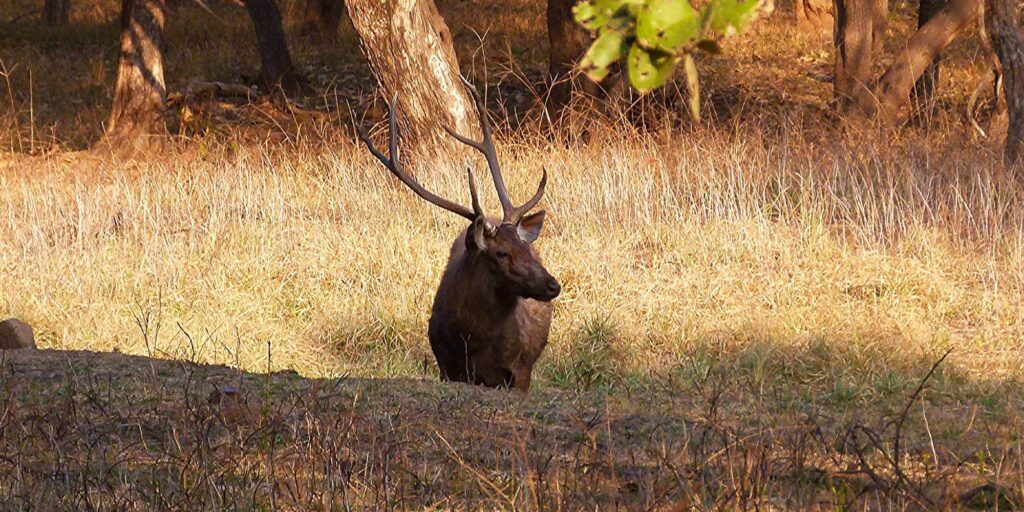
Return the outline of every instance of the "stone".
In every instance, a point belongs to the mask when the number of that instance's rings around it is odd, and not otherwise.
[[[29,349],[35,349],[36,347],[33,331],[31,326],[15,318],[11,318],[0,322],[0,350]]]

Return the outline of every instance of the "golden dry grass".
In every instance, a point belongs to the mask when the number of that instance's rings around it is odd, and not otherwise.
[[[947,346],[957,347],[949,363],[973,389],[1020,381],[1024,284],[1020,183],[1005,176],[984,148],[964,148],[937,162],[910,150],[866,148],[811,150],[799,138],[780,143],[747,131],[729,135],[700,132],[623,137],[604,132],[570,147],[507,139],[499,148],[515,196],[524,197],[544,165],[552,178],[543,206],[552,214],[539,245],[548,266],[566,288],[556,304],[552,341],[540,368],[543,383],[577,377],[581,354],[591,354],[601,378],[688,369],[696,356],[726,366],[750,364],[753,379],[778,379],[777,369],[809,388],[829,390],[844,380],[864,400],[883,382],[920,365]],[[329,148],[280,150],[266,148],[180,157],[133,167],[102,164],[82,178],[78,159],[54,158],[0,175],[7,199],[0,214],[1,308],[36,325],[43,346],[179,356],[189,349],[183,330],[193,334],[199,361],[235,363],[248,370],[266,369],[269,342],[273,365],[316,375],[410,376],[422,374],[430,358],[424,332],[432,295],[451,241],[463,227],[462,220],[430,207],[401,188],[358,147],[350,143]],[[422,173],[429,186],[450,197],[464,198],[465,186],[457,169],[434,169]],[[152,315],[149,340],[144,340],[136,320]]]
[[[344,103],[350,100],[373,121],[383,113],[348,25],[333,43],[300,37],[294,27],[303,2],[282,2],[293,56],[316,90],[290,111],[266,102],[240,106],[200,101],[175,102],[168,121],[175,138],[166,154],[132,164],[81,151],[99,140],[113,85],[117,1],[75,0],[71,26],[60,31],[4,21],[35,7],[29,0],[13,0],[0,6],[0,202],[0,316],[18,316],[35,327],[43,351],[0,356],[0,506],[48,509],[264,508],[589,509],[948,509],[1008,507],[1024,502],[1020,450],[1024,345],[1024,178],[998,164],[998,141],[978,138],[964,120],[965,97],[984,69],[975,33],[967,33],[949,50],[930,126],[846,128],[829,111],[831,58],[825,41],[794,32],[779,18],[726,45],[725,55],[701,60],[706,123],[686,122],[675,91],[623,105],[583,106],[554,121],[531,109],[546,55],[542,2],[438,2],[453,31],[462,69],[489,88],[503,166],[514,197],[526,197],[545,166],[552,176],[542,206],[551,213],[538,247],[565,290],[555,303],[551,343],[536,369],[531,397],[437,383],[425,333],[432,295],[452,241],[465,221],[429,206],[396,182],[353,139]],[[217,19],[186,2],[170,16],[166,51],[169,91],[181,94],[192,78],[245,83],[258,72],[251,31],[241,8],[212,3]],[[446,197],[468,200],[460,161],[445,167],[411,163],[420,180]],[[249,405],[240,419],[205,400],[210,388],[237,384]],[[905,6],[897,6],[890,30],[890,56],[914,23]],[[918,396],[915,390],[934,362],[951,346],[953,350]],[[295,369],[268,376],[188,363],[221,363],[255,373]],[[169,361],[72,350],[120,351]],[[498,205],[487,187],[486,208]]]
[[[772,22],[727,45],[726,56],[702,61],[709,125],[695,127],[679,121],[680,108],[644,100],[632,110],[585,111],[552,127],[532,116],[504,133],[499,148],[515,192],[523,197],[546,166],[553,174],[545,204],[552,214],[540,248],[567,291],[557,302],[552,342],[539,370],[542,384],[632,383],[660,373],[720,366],[751,374],[752,382],[783,377],[798,391],[864,401],[905,389],[909,369],[919,369],[946,346],[958,347],[950,361],[953,390],[993,397],[1020,381],[1022,182],[997,166],[993,142],[976,140],[961,116],[965,94],[979,70],[977,41],[969,33],[951,49],[931,130],[842,130],[827,115],[829,56],[823,42]],[[59,33],[17,23],[4,36],[3,122],[6,147],[0,244],[0,308],[34,323],[44,346],[176,355],[197,350],[199,359],[265,369],[269,343],[272,365],[315,375],[433,375],[424,332],[431,296],[459,220],[427,207],[395,184],[351,139],[346,118],[332,112],[282,112],[267,104],[225,112],[213,107],[177,106],[171,116],[183,135],[171,157],[129,166],[63,150],[95,143],[109,100],[113,70],[114,1],[76,3],[71,27]],[[531,1],[490,5],[440,2],[452,25],[464,70],[503,83],[504,107],[527,104],[544,57],[543,8]],[[215,4],[216,18],[183,3],[168,26],[168,83],[180,93],[192,77],[236,81],[257,70],[248,23],[239,8]],[[352,28],[344,26],[337,42],[315,42],[290,34],[293,52],[320,92],[305,102],[329,107],[366,92],[365,66],[355,55]],[[428,183],[450,197],[465,198],[462,173],[453,168],[419,169]],[[897,47],[911,20],[900,10],[892,16],[891,47]],[[285,2],[282,11],[293,22],[303,6]],[[15,1],[6,10],[10,17],[32,6]]]

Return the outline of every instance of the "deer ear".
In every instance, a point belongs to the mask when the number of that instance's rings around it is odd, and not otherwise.
[[[542,210],[527,216],[521,219],[516,226],[518,235],[524,241],[531,243],[539,237],[543,224],[546,212]]]
[[[475,248],[482,251],[486,249],[489,238],[493,237],[495,226],[484,217],[478,217],[473,223],[470,229],[469,235],[466,240],[468,248]]]

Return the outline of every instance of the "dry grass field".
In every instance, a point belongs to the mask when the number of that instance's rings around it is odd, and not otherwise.
[[[535,371],[536,391],[526,400],[500,392],[439,384],[425,334],[432,293],[462,220],[425,204],[396,183],[353,139],[345,101],[378,120],[383,111],[350,26],[334,41],[314,41],[288,26],[293,55],[315,90],[288,108],[265,100],[242,105],[187,97],[194,77],[233,83],[254,79],[259,65],[243,9],[212,3],[215,16],[185,2],[172,13],[167,39],[171,148],[149,160],[122,163],[86,149],[99,139],[112,92],[116,53],[116,2],[105,0],[74,2],[70,29],[46,30],[19,16],[36,6],[26,0],[7,0],[0,9],[0,312],[32,323],[41,348],[72,352],[4,355],[0,372],[0,496],[3,508],[520,509],[860,509],[1012,508],[1024,505],[1024,469],[1020,449],[1024,378],[1024,179],[998,164],[998,142],[978,136],[964,117],[967,94],[983,71],[974,29],[952,47],[929,126],[844,127],[828,114],[830,47],[787,28],[786,12],[726,46],[725,56],[703,60],[706,122],[694,126],[672,94],[601,108],[583,106],[556,120],[536,108],[546,49],[542,3],[441,1],[466,73],[489,86],[493,118],[503,127],[497,145],[513,197],[526,197],[543,167],[552,175],[543,207],[551,214],[538,247],[565,290],[555,303],[551,342]],[[467,196],[459,161],[447,167],[412,167],[430,189],[464,201]],[[248,396],[242,420],[206,398],[211,389],[232,383]],[[892,16],[891,50],[905,37],[909,7],[899,4]],[[302,5],[285,2],[285,20],[296,20]]]

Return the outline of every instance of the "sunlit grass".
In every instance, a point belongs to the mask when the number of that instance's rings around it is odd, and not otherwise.
[[[917,371],[946,346],[957,347],[949,361],[952,391],[990,391],[1020,378],[1024,281],[1019,184],[993,165],[989,152],[977,147],[941,161],[922,164],[912,153],[868,146],[834,152],[779,145],[750,133],[693,132],[673,137],[689,144],[663,144],[660,136],[601,136],[567,147],[508,139],[500,148],[514,196],[525,197],[543,166],[552,174],[544,206],[551,214],[538,245],[549,267],[566,289],[556,303],[551,343],[538,368],[542,383],[586,386],[627,384],[655,373],[692,372],[701,364],[744,372],[755,387],[771,381],[808,385],[839,400],[864,400],[905,386],[895,375]],[[8,198],[0,212],[0,308],[36,325],[41,346],[180,356],[190,334],[201,361],[235,364],[250,370],[289,367],[311,375],[418,376],[435,374],[425,332],[432,296],[452,240],[464,226],[461,219],[426,205],[398,184],[352,143],[328,149],[243,150],[199,160],[182,157],[130,167],[103,164],[83,173],[76,159],[50,159],[0,176]],[[468,195],[456,169],[417,169],[427,185],[457,200]],[[137,320],[146,313],[162,327],[145,342]]]
[[[755,390],[778,382],[843,401],[862,402],[900,392],[944,347],[955,346],[950,373],[938,376],[945,390],[989,394],[1022,377],[1022,183],[995,165],[994,143],[974,140],[959,112],[978,71],[977,44],[970,33],[949,50],[933,130],[845,131],[828,118],[828,43],[773,21],[730,43],[724,55],[700,62],[709,124],[693,127],[674,110],[644,99],[632,108],[573,109],[558,122],[536,115],[503,135],[499,149],[515,195],[526,198],[545,166],[552,175],[544,205],[551,213],[538,247],[566,290],[556,303],[551,343],[536,372],[542,385],[627,388],[657,374],[691,376],[740,371]],[[25,25],[1,36],[0,56],[12,80],[0,82],[0,134],[6,168],[0,176],[0,312],[22,317],[36,326],[42,346],[195,357],[254,370],[289,367],[310,375],[434,376],[425,330],[434,288],[461,220],[417,201],[352,142],[345,115],[280,111],[264,104],[224,116],[215,105],[187,120],[181,104],[170,114],[179,154],[129,166],[63,150],[89,146],[100,136],[112,88],[117,1],[75,3],[71,23],[60,36]],[[463,70],[481,83],[504,83],[494,94],[542,94],[529,88],[544,63],[543,5],[527,2],[488,7],[489,17],[464,21],[479,5],[443,2]],[[188,4],[175,7],[165,37],[169,91],[181,93],[192,79],[243,81],[259,71],[251,28],[241,7],[213,4],[216,17]],[[313,42],[296,34],[302,3],[283,2],[292,55],[324,96],[307,103],[345,108],[328,84],[346,82],[341,94],[363,94],[367,76],[350,26],[343,23],[338,40]],[[466,200],[465,186],[455,158],[449,166],[417,168],[424,180],[449,197]],[[910,26],[903,11],[893,14],[890,35],[895,45]]]
[[[674,92],[571,108],[559,119],[540,110],[547,45],[542,1],[436,2],[450,26],[462,71],[488,92],[503,167],[514,198],[526,199],[545,167],[551,177],[542,207],[550,213],[537,247],[565,290],[556,302],[550,343],[534,372],[531,396],[437,382],[425,330],[433,295],[450,246],[466,222],[417,199],[353,141],[345,103],[370,122],[384,113],[352,29],[345,21],[334,41],[298,35],[304,1],[279,1],[293,59],[315,90],[289,107],[261,100],[244,105],[182,97],[193,79],[253,84],[259,68],[251,26],[241,4],[173,2],[165,37],[169,150],[139,163],[118,162],[84,150],[99,141],[114,87],[118,0],[74,0],[69,27],[44,28],[29,17],[0,30],[0,315],[16,316],[34,325],[40,348],[121,352],[170,360],[30,350],[0,354],[0,485],[5,502],[40,508],[236,507],[314,509],[377,506],[443,509],[660,507],[703,509],[784,507],[932,509],[1021,504],[1019,440],[1024,335],[1024,179],[998,166],[998,139],[980,139],[964,118],[966,98],[987,64],[973,32],[946,50],[935,111],[923,122],[885,130],[847,128],[830,110],[830,41],[795,31],[785,9],[700,62],[705,123],[689,123]],[[469,202],[461,156],[438,164],[410,161],[415,176],[443,196]],[[897,51],[915,22],[914,6],[899,4],[891,16],[887,56]],[[238,416],[209,398],[210,389],[237,385],[249,414]],[[0,3],[0,25],[40,6],[35,0]],[[915,395],[932,364],[951,346],[953,352]],[[485,186],[485,208],[498,210],[494,194]]]

